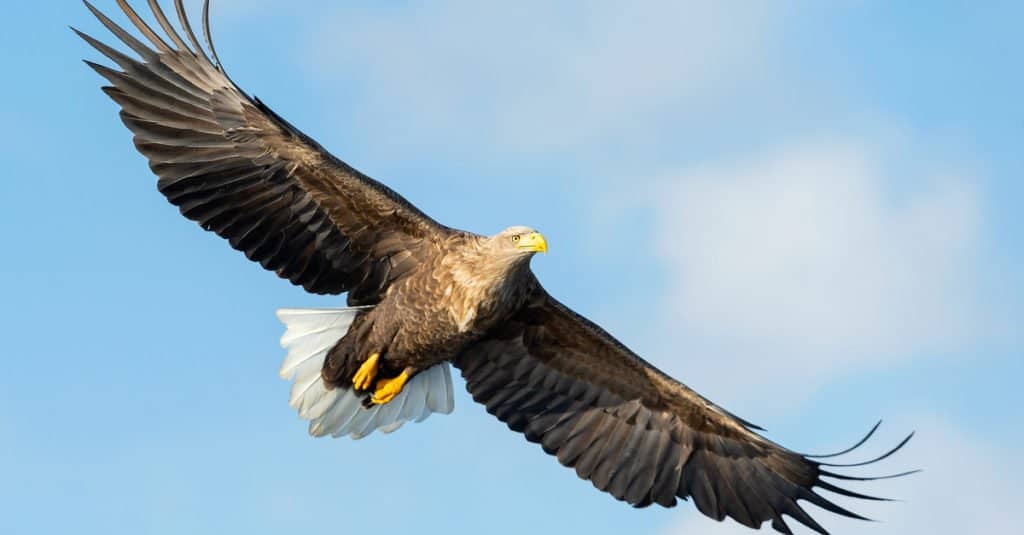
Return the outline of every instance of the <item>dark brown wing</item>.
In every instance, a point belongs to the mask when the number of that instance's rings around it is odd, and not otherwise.
[[[779,532],[790,533],[782,515],[787,515],[823,534],[825,530],[796,503],[803,499],[835,513],[861,519],[813,491],[814,486],[855,498],[875,499],[838,488],[821,477],[850,478],[822,470],[823,464],[777,445],[752,431],[753,426],[736,418],[642,360],[599,327],[565,307],[538,289],[530,303],[512,320],[456,359],[473,397],[513,430],[520,432],[599,489],[638,507],[656,503],[670,508],[680,498],[692,497],[697,509],[718,521],[728,516],[754,529],[767,520]]]
[[[249,258],[311,292],[333,294],[349,291],[350,304],[373,304],[389,283],[407,273],[451,231],[426,216],[396,193],[335,158],[256,99],[249,97],[224,73],[210,39],[208,23],[208,0],[204,7],[204,36],[214,60],[208,58],[191,28],[181,0],[174,3],[186,41],[176,31],[155,0],[148,0],[153,15],[165,34],[162,38],[124,0],[117,0],[120,7],[150,44],[139,41],[86,2],[87,6],[111,32],[141,58],[131,58],[78,31],[80,36],[119,66],[122,71],[86,62],[113,84],[102,89],[123,108],[119,116],[134,135],[135,146],[149,160],[160,190],[185,216],[226,239]]]

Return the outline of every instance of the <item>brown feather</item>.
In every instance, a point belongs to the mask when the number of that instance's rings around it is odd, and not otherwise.
[[[731,518],[751,528],[768,521],[777,532],[791,532],[782,517],[786,515],[823,534],[825,530],[796,503],[805,499],[831,512],[854,518],[862,518],[813,492],[815,486],[843,494],[851,494],[821,479],[828,476],[814,460],[786,449],[756,434],[750,426],[650,365],[597,326],[555,301],[538,286],[522,310],[484,339],[464,350],[454,362],[462,371],[471,396],[515,431],[525,432],[527,440],[541,443],[544,450],[610,495],[639,507],[655,503],[671,508],[679,498],[692,498],[699,511],[715,519]]]
[[[196,52],[177,34],[156,1],[148,1],[160,28],[174,47],[123,0],[117,0],[121,9],[155,49],[139,40],[87,3],[90,10],[113,34],[142,58],[139,62],[81,33],[85,40],[121,67],[123,71],[88,63],[114,86],[105,91],[123,108],[122,120],[134,134],[137,149],[150,160],[152,170],[158,175],[160,191],[188,217],[225,238],[250,259],[314,293],[349,293],[352,304],[374,304],[395,280],[409,274],[454,231],[435,222],[391,190],[340,161],[256,99],[249,98],[203,51],[188,21],[181,0],[174,1],[180,24]],[[204,35],[210,34],[204,20]]]

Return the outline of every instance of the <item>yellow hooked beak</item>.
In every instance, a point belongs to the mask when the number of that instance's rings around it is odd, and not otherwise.
[[[537,232],[533,232],[523,237],[517,244],[517,248],[525,251],[547,253],[547,242],[543,235]]]

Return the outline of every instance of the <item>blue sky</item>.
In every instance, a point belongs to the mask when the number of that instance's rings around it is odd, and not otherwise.
[[[651,3],[629,8],[610,2],[485,6],[472,2],[341,3],[215,0],[212,11],[218,51],[235,80],[346,160],[389,185],[444,223],[488,234],[515,223],[540,228],[552,246],[533,266],[553,294],[602,325],[654,363],[721,404],[769,429],[771,439],[811,453],[839,448],[885,417],[876,451],[916,428],[916,441],[878,470],[925,469],[913,478],[860,487],[906,501],[858,508],[883,522],[870,525],[819,515],[835,533],[1005,533],[1023,496],[1019,378],[1024,370],[1024,224],[1018,207],[1024,196],[1024,74],[1019,2],[936,2],[928,9],[885,2]],[[0,45],[7,76],[0,87],[4,180],[0,182],[0,227],[6,236],[0,278],[6,371],[0,377],[0,530],[6,533],[254,533],[390,530],[519,533],[539,525],[542,532],[744,533],[732,524],[714,524],[691,508],[633,510],[598,492],[473,404],[457,381],[456,413],[361,441],[311,439],[286,402],[288,385],[277,377],[282,327],[272,313],[277,307],[338,305],[339,299],[309,296],[262,269],[177,214],[155,190],[155,181],[82,58],[100,59],[65,26],[111,40],[77,1],[12,3]],[[98,7],[114,15],[114,1],[98,0]]]

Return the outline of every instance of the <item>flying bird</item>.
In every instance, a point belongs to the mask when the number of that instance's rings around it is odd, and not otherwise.
[[[86,6],[134,57],[74,30],[119,68],[85,62],[110,83],[102,90],[121,107],[120,118],[134,136],[135,148],[148,159],[160,192],[186,217],[222,237],[251,260],[313,294],[347,294],[344,309],[279,309],[286,330],[281,343],[288,351],[279,373],[293,383],[290,402],[315,436],[363,437],[375,431],[392,432],[404,423],[454,409],[450,364],[460,371],[475,402],[601,490],[634,506],[672,506],[690,498],[701,513],[718,520],[728,517],[754,529],[767,521],[778,532],[791,533],[786,516],[822,534],[827,532],[798,502],[804,501],[845,517],[863,518],[821,495],[817,489],[864,500],[879,499],[847,490],[829,480],[869,480],[832,471],[834,466],[861,466],[890,456],[911,438],[871,461],[841,465],[787,449],[758,434],[761,429],[739,418],[652,366],[601,328],[550,296],[530,269],[531,258],[548,250],[546,238],[535,229],[515,225],[490,237],[450,228],[429,217],[394,191],[343,162],[232,81],[217,56],[209,31],[209,1],[203,4],[202,44],[192,28],[181,0],[175,0],[177,28],[155,0],[147,0],[159,32],[123,0],[117,3],[142,38],[137,38],[86,2]],[[875,432],[877,424],[865,438],[838,456],[859,447]]]

